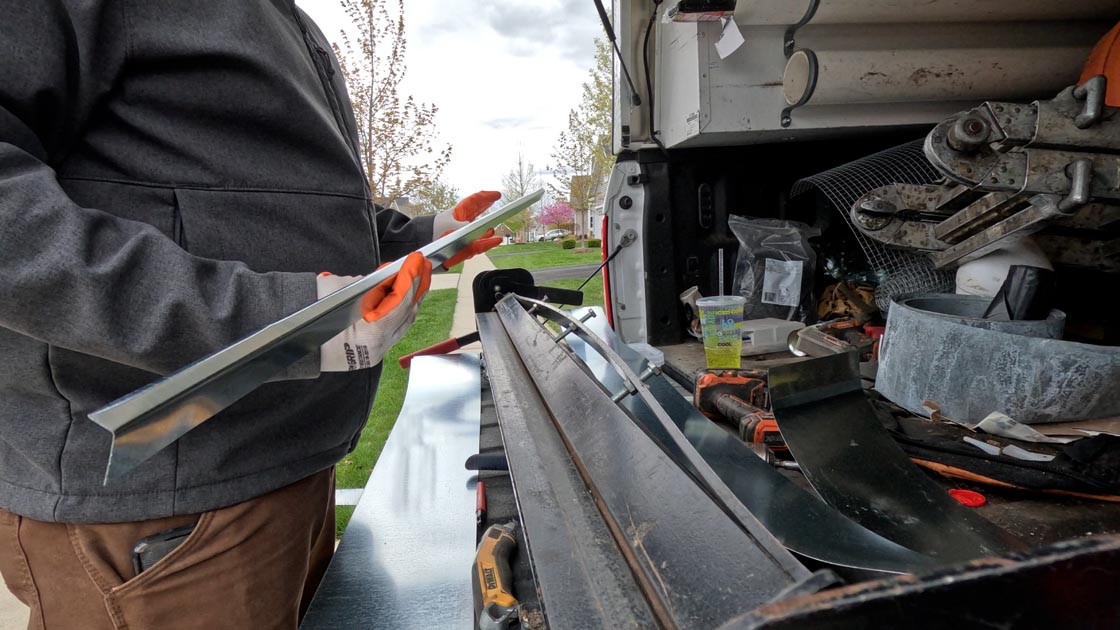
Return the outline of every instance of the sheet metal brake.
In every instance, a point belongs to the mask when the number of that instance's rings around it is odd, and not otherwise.
[[[658,375],[644,381],[653,397],[694,449],[712,468],[742,503],[785,547],[798,556],[828,565],[842,575],[917,573],[932,569],[944,563],[891,541],[857,523],[801,488],[752,453],[743,442],[705,417],[677,392],[664,376]],[[608,390],[618,390],[622,379],[598,350],[603,344],[626,362],[635,373],[647,370],[648,361],[618,338],[603,317],[593,317],[585,325],[600,341],[580,335],[570,335],[565,342]],[[671,441],[657,430],[656,412],[636,397],[629,397],[621,403],[652,433],[659,433],[659,441],[675,460],[688,464],[686,455],[673,449]],[[573,310],[573,317],[584,319],[593,309]]]
[[[90,414],[90,420],[114,434],[105,479],[106,483],[123,475],[322,345],[362,317],[360,302],[363,295],[398,271],[404,260],[400,259],[221,350],[185,367]],[[540,200],[545,192],[538,189],[419,249],[436,266],[447,260],[494,227]]]
[[[552,420],[586,485],[660,627],[673,628],[713,627],[773,599],[785,588],[810,578],[812,574],[795,559],[737,499],[701,458],[695,457],[691,474],[674,462],[614,400],[629,395],[652,398],[639,377],[622,361],[612,362],[627,382],[620,392],[608,393],[558,340],[583,326],[559,316],[565,329],[555,335],[533,316],[551,318],[560,312],[546,304],[511,294],[499,301],[496,308],[500,321],[550,413]],[[665,419],[668,433],[683,447],[688,443],[672,423]]]

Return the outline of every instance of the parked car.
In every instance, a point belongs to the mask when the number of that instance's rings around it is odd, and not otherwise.
[[[562,238],[571,234],[570,230],[562,229],[555,229],[547,232],[538,238],[538,242],[550,242]]]

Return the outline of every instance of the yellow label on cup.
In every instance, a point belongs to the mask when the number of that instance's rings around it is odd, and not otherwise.
[[[741,332],[745,299],[739,296],[721,296],[701,299],[697,301],[705,350],[707,368],[739,368],[741,364],[740,354],[742,346]]]

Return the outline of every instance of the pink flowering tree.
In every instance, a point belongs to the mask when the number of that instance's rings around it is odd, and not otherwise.
[[[571,224],[574,219],[574,212],[573,208],[563,201],[557,201],[544,206],[538,211],[536,219],[539,224],[550,226],[554,228],[560,228]]]

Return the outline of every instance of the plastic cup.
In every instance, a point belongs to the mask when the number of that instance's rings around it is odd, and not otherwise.
[[[717,296],[697,299],[696,303],[698,307],[707,365],[708,368],[739,368],[741,364],[740,354],[742,345],[741,332],[744,312],[745,300],[742,296]]]

